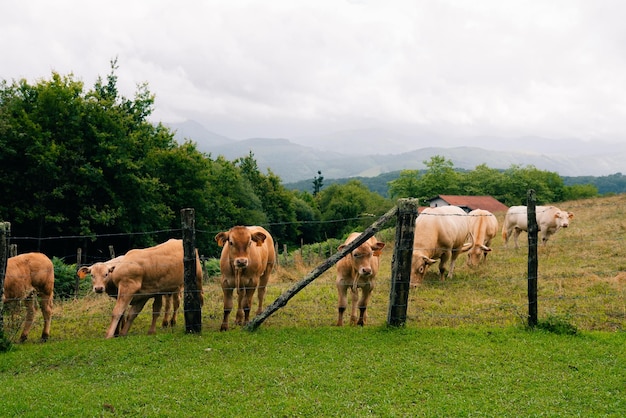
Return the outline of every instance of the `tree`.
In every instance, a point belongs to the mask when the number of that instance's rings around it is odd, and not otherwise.
[[[419,170],[402,170],[397,179],[388,182],[388,194],[393,199],[406,198],[419,196],[422,194],[422,190],[420,182],[420,174]]]
[[[324,177],[321,175],[321,171],[318,171],[318,176],[313,178],[313,196],[316,196],[320,191],[323,186],[323,181]]]

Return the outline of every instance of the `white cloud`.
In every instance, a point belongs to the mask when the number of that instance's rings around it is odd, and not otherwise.
[[[154,117],[167,123],[193,118],[220,134],[235,137],[258,136],[299,136],[314,131],[360,128],[364,124],[392,127],[420,126],[456,134],[535,135],[626,140],[625,57],[626,27],[621,21],[626,5],[619,1],[600,0],[514,1],[484,0],[479,2],[449,1],[320,0],[250,1],[173,1],[169,0],[101,1],[8,1],[3,8],[3,24],[0,28],[1,77],[8,80],[26,78],[31,81],[49,77],[51,72],[72,73],[91,87],[97,76],[107,76],[110,59],[118,58],[120,91],[131,97],[138,83],[147,82],[157,99]]]

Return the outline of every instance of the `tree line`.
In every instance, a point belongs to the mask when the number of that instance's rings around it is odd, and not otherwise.
[[[3,193],[0,202],[0,220],[11,222],[11,235],[19,240],[20,251],[44,251],[50,256],[67,256],[79,246],[104,256],[105,248],[113,243],[119,252],[160,243],[159,235],[149,232],[180,229],[180,209],[190,207],[195,209],[198,246],[203,254],[216,257],[220,251],[213,239],[216,233],[238,224],[266,226],[280,243],[299,245],[342,236],[351,231],[365,228],[392,206],[398,197],[415,197],[426,199],[441,194],[491,195],[508,205],[522,203],[528,188],[534,188],[542,202],[553,202],[597,195],[597,188],[591,185],[565,185],[558,174],[516,165],[505,171],[493,170],[483,165],[465,173],[455,170],[451,162],[439,156],[433,157],[423,172],[407,170],[388,183],[388,198],[370,189],[359,179],[324,185],[323,173],[312,179],[308,190],[289,190],[271,170],[261,172],[251,151],[232,161],[199,151],[191,139],[177,143],[171,130],[162,124],[149,121],[155,100],[146,83],[138,85],[132,100],[118,92],[117,62],[112,60],[109,75],[98,78],[92,88],[87,89],[73,74],[63,75],[53,72],[50,78],[30,83],[26,80],[0,81],[0,183]]]

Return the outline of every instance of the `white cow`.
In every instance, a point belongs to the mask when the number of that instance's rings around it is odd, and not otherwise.
[[[567,228],[571,219],[574,217],[573,213],[562,210],[554,206],[536,206],[535,210],[539,236],[541,237],[542,245],[546,244],[551,235],[555,234],[560,228]],[[528,231],[527,206],[512,206],[508,210],[504,220],[502,231],[502,236],[506,247],[511,234],[514,238],[515,248],[519,248],[518,243],[518,238],[521,231]]]
[[[496,236],[499,227],[497,219],[491,212],[481,209],[475,209],[468,213],[470,224],[470,229],[473,239],[473,245],[468,252],[468,265],[473,266],[478,266],[482,261],[486,260],[487,254],[492,251],[491,244],[492,239]]]
[[[444,281],[445,273],[445,264],[450,258],[450,266],[447,278],[452,278],[456,260],[459,254],[468,250],[473,246],[469,226],[469,219],[465,211],[456,206],[443,206],[441,207],[430,207],[423,210],[416,219],[411,272],[411,286],[416,286],[422,281],[428,267],[440,259],[439,269],[440,273],[440,279]]]

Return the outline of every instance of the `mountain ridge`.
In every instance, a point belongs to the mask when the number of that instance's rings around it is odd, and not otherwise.
[[[591,143],[578,140],[547,140],[540,138],[525,138],[516,140],[487,138],[497,150],[484,148],[485,139],[481,141],[466,139],[471,144],[454,146],[450,141],[440,141],[448,146],[434,146],[432,139],[429,145],[398,153],[398,149],[406,149],[406,144],[399,148],[399,138],[409,138],[403,135],[390,139],[392,134],[379,130],[356,130],[343,135],[327,136],[332,141],[318,144],[313,137],[306,139],[310,143],[304,144],[285,138],[252,138],[241,140],[233,140],[205,129],[198,122],[167,125],[175,132],[175,139],[180,142],[188,138],[196,143],[199,151],[215,156],[221,155],[230,160],[247,156],[251,151],[260,169],[264,171],[268,170],[280,177],[285,184],[314,178],[320,170],[326,179],[357,177],[372,177],[383,173],[407,169],[425,169],[424,161],[428,161],[432,156],[439,155],[451,160],[455,168],[472,169],[482,164],[495,169],[505,169],[513,165],[527,166],[531,165],[539,169],[555,172],[563,176],[602,176],[622,172],[626,164],[626,148],[621,144]],[[362,143],[370,144],[368,149],[375,151],[383,150],[387,153],[363,154],[365,147],[358,142],[359,134],[365,139],[366,134],[372,136]],[[541,152],[541,145],[555,153]],[[531,148],[522,149],[524,143]],[[372,144],[376,144],[378,148],[372,148]],[[345,150],[354,151],[348,154]]]

